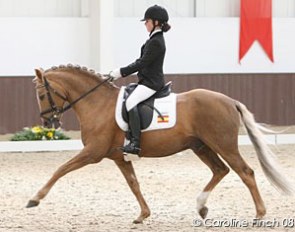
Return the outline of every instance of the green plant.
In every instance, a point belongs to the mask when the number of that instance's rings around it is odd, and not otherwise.
[[[44,140],[66,140],[70,139],[69,137],[63,134],[61,130],[57,130],[53,128],[45,128],[41,126],[36,126],[29,128],[27,127],[25,128],[21,131],[14,134],[10,140],[13,141],[25,141]]]

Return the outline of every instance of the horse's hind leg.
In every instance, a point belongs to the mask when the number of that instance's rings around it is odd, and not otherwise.
[[[130,162],[126,162],[123,160],[116,160],[115,162],[124,176],[127,182],[133,193],[137,199],[141,208],[141,212],[139,217],[135,220],[132,222],[138,224],[138,223],[142,223],[144,219],[150,216],[150,211],[148,206],[145,200],[142,195],[133,167],[132,163]]]
[[[205,218],[208,212],[208,208],[205,205],[205,204],[210,193],[213,189],[222,179],[229,171],[229,169],[222,161],[215,152],[211,150],[208,146],[204,145],[200,148],[196,148],[198,147],[192,148],[192,149],[198,156],[211,170],[213,174],[212,178],[209,182],[205,187],[200,195],[198,196],[197,201],[197,210],[201,217]]]
[[[92,157],[92,153],[86,152],[88,151],[84,148],[79,154],[58,168],[58,169],[49,180],[38,192],[28,203],[26,207],[28,208],[37,206],[40,202],[40,200],[44,198],[48,193],[53,186],[57,181],[59,179],[63,176],[70,172],[80,168],[88,164],[92,163],[96,163],[100,161],[102,159],[98,157],[96,158]]]
[[[236,145],[235,148],[231,151],[228,149],[225,151],[219,152],[222,157],[239,176],[248,188],[249,189],[255,204],[256,208],[256,218],[261,218],[265,215],[266,211],[263,201],[258,190],[254,174],[254,172],[247,164],[243,159],[240,154]],[[227,148],[228,148],[231,146],[227,146]]]

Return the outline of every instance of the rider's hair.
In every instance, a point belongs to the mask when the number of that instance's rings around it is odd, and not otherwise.
[[[161,28],[163,32],[165,32],[169,31],[171,27],[167,22],[163,22],[162,24],[161,22]]]

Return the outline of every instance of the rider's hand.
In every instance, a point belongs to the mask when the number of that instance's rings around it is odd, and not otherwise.
[[[112,79],[113,80],[111,81],[116,80],[122,77],[120,70],[121,69],[114,69],[116,70],[112,70],[109,74],[109,75]]]

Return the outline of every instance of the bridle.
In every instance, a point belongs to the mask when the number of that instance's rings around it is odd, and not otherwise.
[[[106,82],[113,79],[113,77],[108,75],[107,74],[107,78],[103,81],[95,86],[85,93],[73,101],[69,102],[68,99],[61,94],[51,86],[45,76],[44,79],[44,85],[39,86],[38,88],[44,87],[46,90],[46,94],[50,107],[40,113],[40,117],[44,119],[46,123],[49,123],[57,128],[61,125],[60,120],[60,116],[65,112],[71,108],[79,101],[94,91],[101,86]],[[68,102],[70,103],[69,104],[65,106],[61,107],[57,106],[54,101],[51,94],[52,93],[54,94],[63,100]],[[49,113],[52,113],[50,117],[46,117],[45,115]]]

